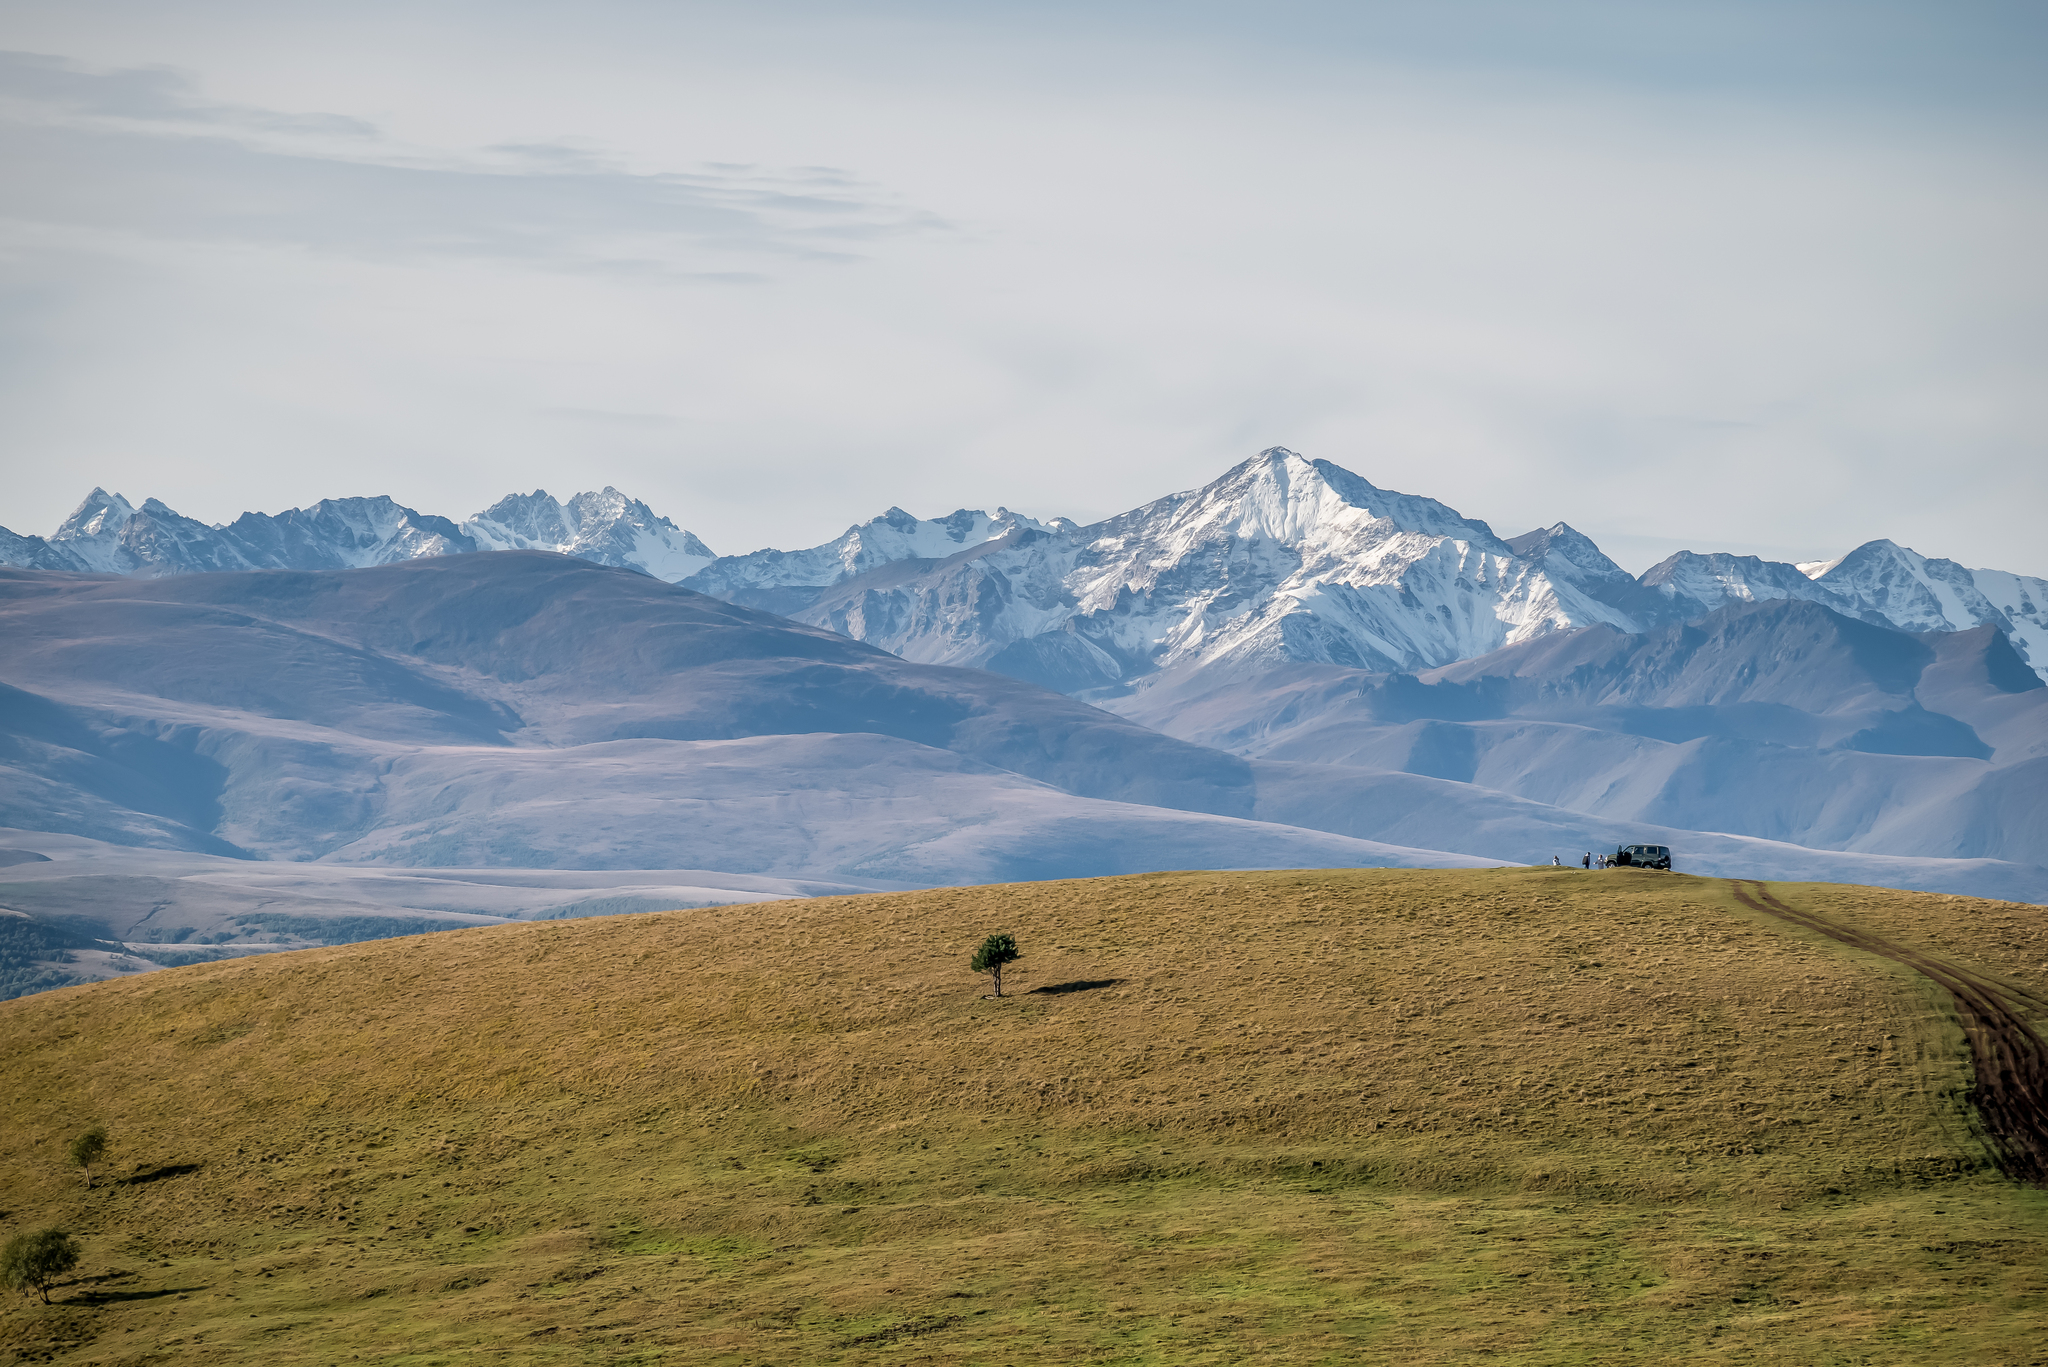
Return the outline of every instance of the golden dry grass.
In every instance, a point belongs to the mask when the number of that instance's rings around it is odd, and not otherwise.
[[[1642,872],[1531,869],[1154,875],[507,926],[173,970],[0,1004],[6,1076],[0,1170],[5,1232],[59,1222],[83,1238],[87,1259],[52,1308],[20,1304],[0,1316],[0,1351],[67,1362],[1443,1362],[2048,1363],[2048,1199],[1992,1173],[1963,1101],[1968,1058],[1942,994],[1898,967],[1744,910],[1723,883]],[[1866,889],[1775,885],[1778,896],[2048,990],[2048,919],[2041,908]],[[88,1193],[62,1157],[68,1138],[96,1120],[114,1136],[117,1183]],[[1008,929],[1025,950],[999,1003],[964,968],[974,943]]]

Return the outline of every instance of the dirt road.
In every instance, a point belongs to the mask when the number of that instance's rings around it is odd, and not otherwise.
[[[1948,990],[1954,999],[1971,1051],[1975,1078],[1970,1097],[1991,1139],[2000,1170],[2011,1178],[2037,1186],[2048,1186],[2048,1045],[2027,1021],[2024,1012],[2048,1013],[2048,1004],[2019,989],[1857,928],[1787,905],[1760,882],[1732,881],[1735,895],[1744,905],[1911,968]]]

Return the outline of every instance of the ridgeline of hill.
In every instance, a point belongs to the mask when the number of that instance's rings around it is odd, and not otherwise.
[[[177,969],[0,1003],[0,1235],[57,1224],[79,1236],[85,1259],[45,1306],[18,1300],[0,1313],[0,1349],[20,1359],[112,1363],[1472,1362],[2039,1363],[2048,1308],[2048,1194],[2005,1177],[2012,1155],[1969,1103],[1971,1051],[1947,990],[1836,932],[1962,970],[2023,1018],[2048,990],[2048,914],[2038,907],[1846,886],[1743,885],[1639,871],[1508,870],[1185,873],[750,905],[464,930]],[[965,968],[972,947],[998,929],[1023,947],[999,1002]],[[95,1121],[113,1136],[112,1173],[88,1191],[64,1150]]]

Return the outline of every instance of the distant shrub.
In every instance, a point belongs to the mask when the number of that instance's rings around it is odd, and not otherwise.
[[[69,1148],[70,1158],[84,1170],[86,1187],[90,1191],[92,1184],[91,1166],[104,1156],[108,1143],[108,1136],[103,1126],[95,1125],[73,1140]]]
[[[0,1280],[8,1289],[39,1294],[45,1304],[49,1303],[49,1287],[60,1277],[74,1268],[80,1259],[79,1245],[67,1234],[55,1228],[15,1235],[0,1251]]]
[[[0,1000],[7,1000],[79,981],[78,977],[60,967],[72,961],[70,950],[109,947],[74,928],[12,915],[0,915]]]
[[[971,967],[976,973],[987,972],[992,976],[995,997],[1002,997],[1002,975],[1004,966],[1021,957],[1013,937],[1008,934],[992,934],[984,939],[972,958]]]

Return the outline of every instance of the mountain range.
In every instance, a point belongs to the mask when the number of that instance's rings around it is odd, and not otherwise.
[[[1688,873],[1891,885],[2048,902],[2048,686],[2041,678],[2043,581],[1927,560],[1884,541],[1816,566],[1687,553],[1632,577],[1564,523],[1506,540],[1435,500],[1386,492],[1339,468],[1274,449],[1203,487],[1092,525],[970,510],[927,521],[895,509],[821,547],[726,557],[624,494],[515,495],[458,524],[378,499],[336,500],[214,527],[98,492],[50,539],[12,537],[0,585],[0,912],[0,978],[48,985],[68,973],[10,943],[122,965],[123,945],[203,939],[226,953],[435,925],[752,898],[1190,868],[1430,866],[1546,862],[1633,841],[1669,844]]]
[[[2048,678],[2048,581],[1926,557],[1887,540],[1871,540],[1838,560],[1796,565],[1722,553],[1681,552],[1636,577],[1565,522],[1509,538],[1433,499],[1383,490],[1335,464],[1272,447],[1207,484],[1090,525],[965,509],[928,521],[894,508],[820,546],[716,557],[702,539],[611,487],[559,502],[543,491],[511,496],[460,522],[420,513],[384,497],[335,499],[274,515],[251,513],[212,528],[150,499],[138,508],[97,488],[48,539],[0,531],[0,565],[147,576],[235,569],[336,569],[495,549],[548,550],[641,573],[863,640],[915,662],[981,667],[1075,695],[1114,696],[1179,665],[1312,663],[1393,672],[1435,668],[1554,632],[1604,624],[1633,633],[1701,618],[1728,603],[1810,601],[1864,622],[1917,632],[1996,627],[2030,666]]]

